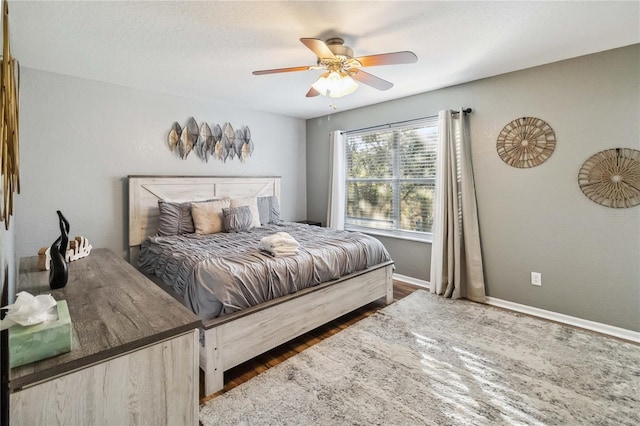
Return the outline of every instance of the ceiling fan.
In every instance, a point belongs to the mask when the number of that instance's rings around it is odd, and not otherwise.
[[[313,70],[326,70],[314,84],[306,94],[307,97],[313,97],[321,94],[336,98],[352,93],[358,86],[354,80],[380,90],[389,90],[394,84],[362,70],[363,67],[412,63],[417,62],[417,57],[413,52],[405,51],[358,57],[353,57],[353,50],[345,45],[342,38],[336,37],[329,39],[325,42],[319,39],[311,38],[303,38],[299,40],[317,56],[317,65],[253,71],[253,75],[258,75]]]

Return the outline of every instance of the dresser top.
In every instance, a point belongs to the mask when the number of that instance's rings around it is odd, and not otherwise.
[[[72,347],[70,352],[12,369],[10,376],[10,388],[16,389],[72,371],[86,367],[123,354],[179,335],[199,327],[201,323],[198,317],[138,271],[123,259],[107,249],[94,249],[89,256],[69,263],[69,277],[67,285],[62,289],[50,290],[48,280],[50,271],[40,271],[37,266],[38,256],[21,258],[17,291],[27,291],[33,295],[49,293],[57,300],[67,300],[72,324]]]

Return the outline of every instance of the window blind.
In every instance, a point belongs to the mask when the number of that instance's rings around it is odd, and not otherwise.
[[[402,232],[419,233],[431,233],[433,202],[433,193],[435,185],[436,150],[438,135],[437,116],[423,119],[354,132],[346,132],[346,211],[345,224],[355,226]]]

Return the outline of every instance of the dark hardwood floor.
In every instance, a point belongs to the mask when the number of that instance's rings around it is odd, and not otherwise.
[[[203,375],[201,370],[200,379],[200,404],[226,392],[285,360],[297,354],[365,318],[373,314],[386,305],[382,301],[377,301],[367,305],[313,330],[227,371],[224,375],[225,385],[222,391],[208,396],[204,396],[203,385]],[[407,296],[420,287],[394,281],[394,302]]]

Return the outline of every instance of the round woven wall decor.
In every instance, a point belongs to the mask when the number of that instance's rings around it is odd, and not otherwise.
[[[597,203],[612,208],[626,208],[635,206],[640,204],[640,151],[628,148],[613,148],[596,153],[584,162],[578,174],[578,183],[582,191],[588,198]]]
[[[556,144],[555,133],[549,124],[539,118],[531,117],[522,117],[512,121],[505,126],[500,133],[497,139],[497,150],[498,154],[503,161],[511,166],[519,168],[529,168],[537,166],[541,164],[549,158],[553,152]]]

